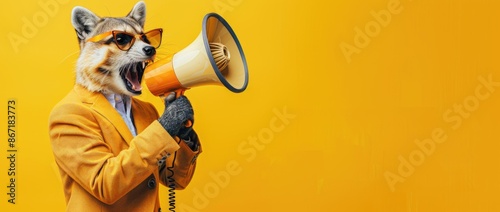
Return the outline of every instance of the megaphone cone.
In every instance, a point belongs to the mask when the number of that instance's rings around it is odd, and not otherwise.
[[[148,88],[153,95],[160,96],[173,91],[182,91],[192,87],[210,84],[222,85],[231,91],[238,93],[244,91],[248,84],[248,69],[244,53],[240,43],[234,32],[230,26],[220,15],[213,13],[209,13],[203,18],[202,30],[196,39],[189,45],[174,55],[172,59],[162,59],[146,67],[144,76]]]

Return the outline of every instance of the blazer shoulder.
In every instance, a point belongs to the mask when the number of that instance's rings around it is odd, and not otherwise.
[[[73,115],[86,116],[93,116],[90,108],[91,104],[85,103],[82,98],[75,90],[71,90],[68,94],[55,105],[52,109],[49,116],[49,122],[51,123],[55,120],[66,119]]]

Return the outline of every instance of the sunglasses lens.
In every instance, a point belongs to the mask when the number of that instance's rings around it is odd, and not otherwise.
[[[156,29],[145,33],[145,37],[143,36],[142,40],[147,43],[148,43],[154,47],[157,48],[160,46],[162,37],[162,30],[160,29]]]
[[[124,33],[117,33],[113,36],[115,37],[115,42],[120,49],[123,50],[127,50],[131,47],[132,43],[133,45],[134,37]]]

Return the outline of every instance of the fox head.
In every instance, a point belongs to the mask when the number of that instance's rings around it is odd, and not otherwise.
[[[142,89],[141,84],[144,69],[148,62],[152,61],[156,53],[155,49],[144,35],[143,26],[144,28],[146,10],[144,2],[138,2],[128,14],[124,17],[99,17],[89,10],[78,6],[73,9],[72,14],[72,24],[75,29],[79,43],[80,49],[80,54],[77,62],[76,73],[76,83],[81,85],[92,91],[121,94],[132,96],[141,94]],[[125,32],[126,37],[121,37],[115,32]],[[119,45],[128,43],[132,45],[125,48]]]

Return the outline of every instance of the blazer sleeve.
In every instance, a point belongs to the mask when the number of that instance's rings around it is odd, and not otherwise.
[[[115,156],[112,152],[110,146],[104,142],[101,129],[96,118],[97,114],[84,104],[72,103],[67,103],[54,107],[49,119],[49,132],[52,146],[56,161],[62,171],[66,173],[80,185],[96,198],[107,204],[113,204],[139,184],[158,168],[157,163],[162,157],[179,149],[179,144],[166,132],[158,121],[154,121],[146,129],[131,140],[128,149],[123,150]]]
[[[174,179],[175,185],[175,189],[181,190],[185,189],[190,182],[196,168],[197,158],[202,151],[201,143],[200,143],[198,138],[196,135],[196,139],[198,143],[198,147],[196,151],[191,150],[191,148],[183,141],[177,137],[174,137],[178,143],[180,147],[177,151],[168,157],[167,158],[165,166],[167,166],[160,169],[160,176],[162,184],[168,186],[169,182],[168,178]]]

